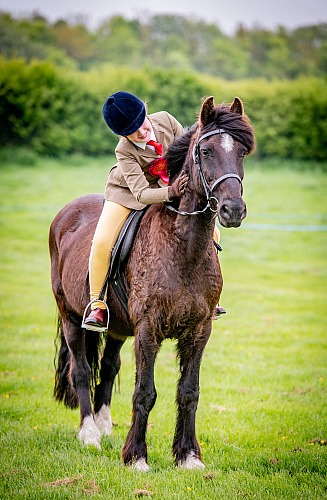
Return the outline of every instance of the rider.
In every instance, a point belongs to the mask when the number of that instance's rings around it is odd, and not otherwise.
[[[145,104],[136,96],[124,91],[120,91],[111,95],[105,102],[103,108],[103,117],[111,131],[121,137],[115,150],[117,162],[111,170],[108,177],[105,189],[105,200],[102,212],[97,225],[92,243],[89,262],[90,297],[92,301],[98,298],[106,276],[112,250],[117,239],[120,231],[131,210],[139,210],[150,204],[168,202],[183,195],[188,182],[188,174],[182,173],[169,187],[160,177],[149,174],[149,166],[165,154],[168,148],[175,138],[183,134],[183,126],[171,115],[164,110],[147,116]],[[104,303],[96,300],[91,304],[91,312],[84,322],[86,329],[99,331],[103,326],[106,307]],[[218,316],[226,311],[221,307],[217,306],[216,315]],[[218,228],[214,238],[219,241],[219,233]]]

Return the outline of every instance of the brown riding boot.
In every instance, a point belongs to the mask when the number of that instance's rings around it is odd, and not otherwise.
[[[216,320],[220,318],[222,314],[226,314],[226,310],[221,306],[220,307],[219,304],[216,307],[212,317],[212,320]]]
[[[105,324],[104,323],[105,310],[104,309],[97,308],[93,310],[92,310],[88,317],[87,317],[84,322],[86,330],[100,331],[104,328]]]

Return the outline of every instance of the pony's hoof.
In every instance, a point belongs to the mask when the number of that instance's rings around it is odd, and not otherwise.
[[[131,468],[139,472],[148,472],[150,468],[146,461],[147,460],[143,457],[139,459],[134,463],[132,464]]]
[[[78,437],[85,445],[90,446],[94,446],[101,451],[101,435],[100,431],[97,426],[96,426],[92,415],[88,415],[90,416],[85,417],[78,435]]]
[[[201,469],[205,468],[205,466],[201,460],[199,458],[195,456],[194,452],[190,452],[192,453],[189,453],[184,461],[180,461],[179,460],[178,465],[181,469],[190,470],[197,469]]]
[[[111,417],[110,406],[108,405],[103,405],[98,413],[95,414],[94,419],[96,425],[99,430],[101,435],[110,436],[112,429],[112,422]]]

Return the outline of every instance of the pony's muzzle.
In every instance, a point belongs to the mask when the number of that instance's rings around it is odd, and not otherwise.
[[[242,221],[247,215],[246,205],[242,198],[235,198],[231,199],[225,199],[219,208],[218,212],[218,216],[220,224],[225,227],[239,227]]]

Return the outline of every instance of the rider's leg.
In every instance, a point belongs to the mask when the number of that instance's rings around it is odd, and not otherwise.
[[[105,279],[110,261],[111,253],[121,229],[131,210],[116,203],[109,201],[105,201],[102,212],[97,225],[94,236],[90,253],[89,264],[90,296],[91,300],[98,298]],[[105,305],[100,302],[94,302],[91,307],[93,311],[95,308],[105,309]]]
[[[219,243],[220,237],[220,233],[219,229],[215,224],[214,233],[214,240],[215,240],[218,245]]]

